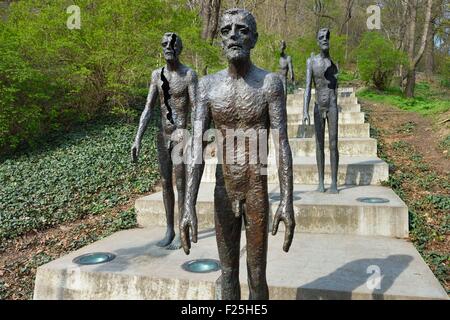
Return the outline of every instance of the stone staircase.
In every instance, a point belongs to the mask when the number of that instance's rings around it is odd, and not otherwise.
[[[369,124],[364,123],[364,115],[352,88],[346,88],[341,91],[338,103],[340,108],[339,147],[341,157],[339,171],[340,194],[336,195],[321,194],[315,191],[318,181],[315,153],[314,129],[312,125],[306,129],[306,138],[298,138],[298,129],[301,122],[303,96],[301,92],[288,96],[288,128],[293,158],[295,218],[297,223],[296,232],[290,252],[286,254],[281,250],[284,233],[282,226],[277,236],[269,236],[267,275],[271,299],[449,299],[446,293],[414,247],[408,240],[408,208],[391,189],[381,186],[381,182],[388,179],[389,171],[388,165],[377,157],[377,141],[369,137]],[[136,200],[136,212],[140,229],[121,232],[39,268],[36,280],[35,299],[214,299],[218,297],[218,280],[220,272],[201,274],[190,273],[181,268],[182,264],[193,259],[218,259],[214,229],[214,205],[215,159],[207,161],[198,199],[199,243],[193,245],[190,256],[185,256],[182,250],[170,251],[156,247],[155,243],[163,237],[166,223],[161,192]],[[77,256],[90,252],[113,252],[118,256],[111,263],[95,266],[77,266],[71,261]],[[273,162],[269,162],[270,213],[272,218],[280,200],[277,169]],[[243,234],[240,278],[243,298],[247,298],[245,236]],[[383,203],[363,203],[358,200],[368,197],[384,199]],[[326,183],[330,183],[330,165],[326,163]]]

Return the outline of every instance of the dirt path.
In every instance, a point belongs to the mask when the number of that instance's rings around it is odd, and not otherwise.
[[[378,140],[378,150],[379,156],[390,164],[390,178],[387,184],[405,201],[410,211],[410,236],[417,249],[445,288],[450,292],[450,158],[447,150],[439,145],[450,134],[450,126],[448,122],[442,124],[442,118],[448,118],[449,114],[442,115],[438,118],[425,117],[413,112],[402,111],[394,107],[365,101],[361,101],[363,111],[367,114],[371,127],[371,135]]]
[[[448,176],[450,172],[450,158],[446,151],[442,150],[438,145],[444,138],[450,134],[450,122],[442,122],[441,118],[446,119],[450,119],[450,111],[445,115],[440,116],[439,120],[433,121],[433,119],[426,117],[414,112],[403,111],[391,106],[366,102],[364,102],[365,108],[370,112],[371,120],[378,130],[382,131],[384,142],[390,143],[401,140],[410,144],[421,153],[425,162],[431,166],[435,171],[444,176]]]

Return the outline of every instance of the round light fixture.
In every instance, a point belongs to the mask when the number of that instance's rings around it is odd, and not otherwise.
[[[220,262],[216,260],[210,259],[197,259],[199,260],[194,260],[187,262],[182,265],[182,268],[186,271],[193,273],[206,273],[215,272],[220,270]]]
[[[375,204],[379,204],[388,203],[391,201],[389,200],[384,198],[368,197],[364,197],[362,198],[358,198],[357,201],[362,203]]]
[[[78,257],[73,260],[73,263],[80,265],[95,265],[107,263],[115,259],[116,257],[117,256],[111,253],[106,253],[100,252],[98,253],[91,253],[83,255]]]
[[[281,195],[279,194],[273,194],[269,196],[270,198],[270,200],[277,202],[277,201],[281,201]],[[295,194],[295,193],[294,191],[293,200],[294,201],[298,201],[302,199],[301,197]]]

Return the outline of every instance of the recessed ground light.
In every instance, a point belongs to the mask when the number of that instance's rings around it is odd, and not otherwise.
[[[73,263],[80,265],[94,265],[107,263],[115,259],[116,255],[115,255],[111,253],[104,253],[101,252],[97,253],[91,253],[83,255],[78,257],[73,260]]]
[[[270,199],[274,201],[281,201],[281,195],[279,194],[272,194],[271,196],[270,194]],[[302,199],[300,196],[294,194],[293,196],[293,200],[296,201],[298,201]]]
[[[390,201],[390,200],[383,198],[369,197],[365,197],[363,198],[358,198],[357,201],[359,202],[372,204],[376,204],[389,203]]]
[[[195,260],[187,262],[182,265],[182,268],[186,271],[193,273],[206,273],[215,272],[220,270],[220,265],[219,261],[211,259],[197,259],[199,260]]]

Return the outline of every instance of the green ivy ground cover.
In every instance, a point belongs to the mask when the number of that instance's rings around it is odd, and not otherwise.
[[[130,149],[138,123],[121,123],[109,121],[105,123],[88,124],[69,133],[55,137],[49,142],[41,144],[38,149],[18,156],[0,161],[0,241],[13,238],[33,230],[38,230],[82,217],[87,214],[98,214],[108,208],[113,208],[127,201],[130,195],[150,191],[159,178],[155,141],[154,137],[158,129],[154,124],[149,129],[143,142],[142,152],[139,164],[135,165],[130,162]]]

